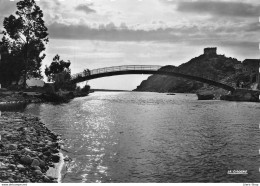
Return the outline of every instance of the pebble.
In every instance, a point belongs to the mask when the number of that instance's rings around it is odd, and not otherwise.
[[[57,153],[60,152],[56,149],[53,149],[52,151],[53,153]]]
[[[8,179],[10,183],[14,183],[14,179],[10,178]]]
[[[34,173],[38,175],[42,175],[42,172],[39,170],[35,170]]]
[[[52,159],[54,163],[58,163],[60,160],[60,156],[58,155],[52,155]]]
[[[26,183],[30,183],[30,181],[31,180],[27,179],[22,180]]]
[[[36,159],[34,159],[31,164],[32,167],[37,166],[41,165],[40,164],[40,162]]]
[[[30,149],[26,148],[24,148],[24,152],[28,153],[32,153],[32,151]]]
[[[51,180],[55,180],[56,178],[52,176],[46,176]]]
[[[50,156],[51,154],[51,152],[50,151],[46,151],[42,153],[46,156]]]
[[[20,170],[24,170],[25,168],[23,165],[19,164],[18,163],[17,168]]]
[[[0,144],[0,182],[3,183],[24,182],[28,183],[33,182],[48,182],[53,183],[57,181],[55,179],[51,179],[46,176],[46,172],[51,165],[55,162],[59,162],[60,157],[53,153],[58,153],[60,148],[57,144],[57,138],[48,128],[44,127],[42,123],[40,123],[39,119],[31,116],[20,113],[3,112],[3,113],[0,119],[0,127],[3,126],[0,130],[1,139]]]
[[[38,166],[36,166],[32,167],[36,170],[40,170],[41,172],[41,168]]]
[[[43,176],[44,183],[45,182],[50,182],[51,181],[47,176]]]
[[[9,167],[10,168],[13,170],[17,167],[13,164],[10,164]]]
[[[33,160],[32,159],[29,155],[26,156],[21,157],[21,159],[19,159],[23,162],[21,163],[27,164],[28,164],[28,165],[32,163]]]
[[[7,146],[7,149],[10,150],[16,150],[17,149],[17,145],[15,144],[11,144]]]
[[[44,167],[45,166],[45,162],[41,160],[39,160],[40,164],[40,167]]]

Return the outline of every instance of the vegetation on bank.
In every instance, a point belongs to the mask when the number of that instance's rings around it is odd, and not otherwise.
[[[34,0],[25,0],[17,2],[17,10],[15,14],[5,18],[3,23],[4,29],[3,33],[4,35],[0,44],[1,52],[3,55],[0,66],[0,83],[5,87],[9,86],[13,82],[18,83],[21,79],[23,82],[24,89],[26,85],[26,80],[33,77],[42,78],[41,71],[40,69],[42,60],[45,58],[44,49],[45,51],[45,45],[49,42],[47,28],[45,25],[43,18],[43,13],[39,6],[38,7]]]
[[[1,86],[14,91],[27,91],[26,80],[33,78],[43,78],[41,70],[42,62],[46,55],[44,53],[46,46],[49,41],[48,34],[48,30],[43,19],[43,13],[39,6],[35,2],[34,0],[24,0],[17,2],[17,10],[15,14],[5,18],[3,24],[4,28],[2,41],[0,43],[0,52],[1,56],[0,63],[0,82]],[[75,84],[71,83],[71,78],[70,61],[61,60],[58,54],[54,57],[50,66],[45,68],[45,73],[50,83],[46,84],[45,87],[40,90],[43,100],[55,100],[62,101],[67,100],[76,96],[80,96],[87,95],[86,88],[88,85],[82,90]]]

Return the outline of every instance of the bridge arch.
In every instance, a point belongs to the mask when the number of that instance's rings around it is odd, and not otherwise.
[[[116,66],[97,69],[91,70],[92,71],[87,71],[85,70],[84,72],[73,75],[71,81],[74,83],[79,83],[85,81],[104,77],[120,75],[135,74],[154,74],[171,76],[184,78],[197,81],[211,85],[227,90],[232,92],[236,89],[235,88],[229,85],[209,79],[197,76],[185,74],[178,72],[172,72],[161,70],[162,66],[158,66],[150,65],[151,66],[145,65],[127,65],[123,66]]]

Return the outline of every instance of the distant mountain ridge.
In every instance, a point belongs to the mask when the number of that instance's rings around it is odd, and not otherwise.
[[[216,54],[216,47],[208,53],[204,49],[204,54],[201,55],[192,59],[186,63],[182,64],[177,67],[169,65],[161,68],[161,70],[173,71],[177,71],[181,73],[186,74],[204,77],[220,82],[228,84],[231,84],[237,81],[239,71],[235,68],[237,65],[241,65],[241,61],[238,61],[237,59]],[[147,78],[149,79],[143,81],[134,91],[164,92],[187,93],[194,93],[202,91],[209,90],[218,89],[218,88],[203,84],[203,83],[182,78],[173,77],[161,75],[153,75]]]

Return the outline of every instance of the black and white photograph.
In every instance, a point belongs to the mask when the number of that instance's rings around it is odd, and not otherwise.
[[[161,183],[186,184],[190,185],[203,183],[212,184],[235,184],[246,186],[260,186],[260,11],[260,0],[0,0],[0,186],[23,186],[41,183],[51,184],[114,183]]]

